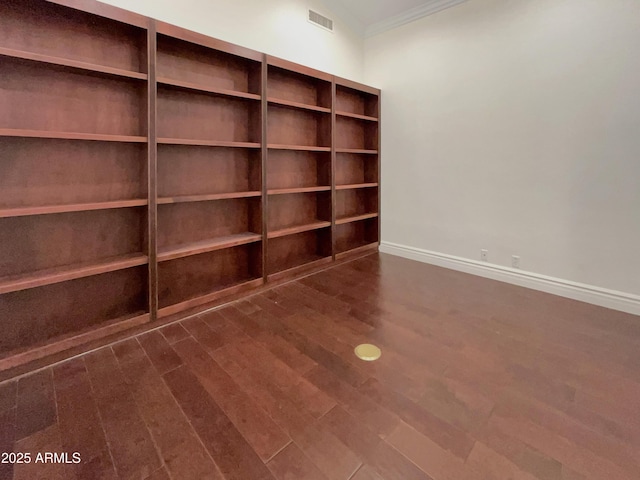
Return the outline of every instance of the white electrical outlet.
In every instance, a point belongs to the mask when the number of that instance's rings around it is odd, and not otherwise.
[[[513,255],[512,258],[512,267],[515,268],[520,268],[520,257],[516,255]]]
[[[488,262],[488,250],[484,249],[481,249],[481,260],[486,262],[487,260]]]

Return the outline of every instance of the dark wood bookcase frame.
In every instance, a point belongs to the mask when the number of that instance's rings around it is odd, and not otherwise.
[[[380,237],[380,90],[90,0],[9,0],[0,3],[0,224],[0,372],[143,325],[271,282],[284,280],[344,258],[377,250]]]

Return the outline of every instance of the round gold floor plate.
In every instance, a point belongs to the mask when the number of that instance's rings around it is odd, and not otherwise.
[[[381,357],[381,352],[380,348],[374,345],[370,344],[361,344],[356,347],[354,351],[357,357],[365,361],[375,361]]]

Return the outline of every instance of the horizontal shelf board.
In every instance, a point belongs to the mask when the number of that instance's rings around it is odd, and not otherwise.
[[[261,278],[243,279],[233,283],[221,286],[210,293],[197,297],[172,305],[160,308],[158,311],[158,317],[161,318],[192,308],[218,300],[220,298],[239,293],[261,286],[264,280]]]
[[[336,111],[336,115],[344,117],[346,117],[358,119],[375,122],[378,122],[379,119],[376,117],[369,116],[343,111]]]
[[[336,186],[336,190],[346,190],[351,189],[368,188],[377,187],[379,183],[360,183],[356,184],[350,184],[338,185]]]
[[[261,191],[246,191],[242,192],[232,192],[215,194],[193,195],[188,195],[168,197],[159,197],[157,201],[158,204],[170,204],[192,202],[210,201],[226,199],[244,198],[255,197],[259,197],[262,195]]]
[[[344,224],[363,220],[371,218],[376,218],[380,214],[376,213],[368,213],[366,214],[344,217],[336,219],[336,225]]]
[[[379,244],[377,241],[373,242],[360,244],[346,250],[336,253],[336,260],[337,260],[354,255],[371,251],[375,251],[378,248]]]
[[[0,294],[19,291],[44,286],[96,275],[143,265],[148,263],[148,256],[139,253],[134,254],[129,254],[91,263],[87,263],[53,268],[16,276],[6,277],[0,277]]]
[[[249,142],[219,141],[211,140],[188,139],[169,138],[164,137],[156,139],[158,144],[173,145],[185,145],[204,146],[219,147],[242,148],[253,148],[257,149],[261,147],[261,143]]]
[[[246,232],[237,234],[219,237],[212,239],[175,246],[163,247],[158,250],[158,262],[173,260],[184,257],[213,251],[242,245],[255,242],[262,240],[262,235],[250,232]]]
[[[136,207],[148,205],[147,199],[136,199],[134,200],[125,200],[119,201],[101,202],[74,204],[52,205],[47,206],[27,207],[0,208],[0,218],[48,214],[52,214],[73,212],[122,208]]]
[[[207,86],[191,82],[176,80],[165,77],[157,77],[157,83],[161,85],[175,87],[183,89],[207,93],[250,100],[260,100],[261,96],[256,94],[226,89],[219,88],[211,86]]]
[[[326,113],[331,113],[331,108],[316,106],[293,101],[286,100],[273,97],[268,97],[268,103],[276,105],[295,108],[308,110],[317,112]]]
[[[290,227],[276,230],[268,232],[267,237],[270,239],[304,232],[312,230],[319,229],[331,226],[331,222],[327,221],[316,221],[316,222],[300,225]]]
[[[52,56],[23,51],[0,47],[0,55],[2,56],[31,61],[81,70],[140,80],[147,80],[148,76],[147,74],[84,62]]]
[[[341,148],[336,148],[336,153],[345,153],[366,154],[377,154],[378,152],[377,150],[363,149]]]
[[[324,152],[331,152],[331,147],[310,146],[306,146],[285,144],[269,144],[266,146],[270,149],[279,150],[296,150],[303,151]]]
[[[276,189],[270,189],[266,192],[270,195],[288,194],[297,193],[317,192],[322,191],[330,191],[332,187],[328,186],[314,186],[310,187],[300,187],[296,188]]]
[[[130,143],[147,143],[147,137],[141,136],[118,135],[68,132],[46,131],[41,130],[15,129],[0,128],[0,137],[46,138],[51,139],[89,140],[94,141],[104,141]]]

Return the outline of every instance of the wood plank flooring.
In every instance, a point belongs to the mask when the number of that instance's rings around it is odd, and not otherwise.
[[[0,384],[0,452],[31,452],[80,452],[81,464],[0,464],[0,480],[18,479],[407,480],[535,480],[636,480],[640,478],[640,318],[558,297],[382,254],[374,254],[50,367]],[[354,346],[364,342],[380,345],[383,355],[377,362],[363,362],[353,355]]]

